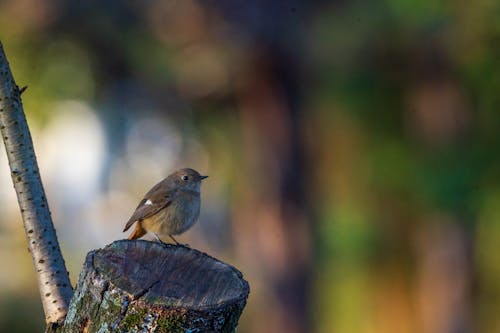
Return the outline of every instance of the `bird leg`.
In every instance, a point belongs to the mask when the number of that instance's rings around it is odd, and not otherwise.
[[[171,235],[168,236],[174,241],[176,245],[180,246],[189,247],[189,245],[188,244],[184,244],[180,243]]]
[[[165,245],[168,243],[163,242],[160,238],[156,233],[153,233],[153,234],[158,242],[159,242],[163,245]]]
[[[176,240],[172,235],[168,235],[176,244],[177,245],[181,244],[180,243],[176,241]]]
[[[190,247],[189,246],[188,244],[183,244],[178,242],[172,235],[168,235],[175,243],[178,246]],[[154,233],[153,234],[158,242],[159,242],[163,245],[166,245],[169,244],[161,240],[161,238],[157,235],[159,234]]]

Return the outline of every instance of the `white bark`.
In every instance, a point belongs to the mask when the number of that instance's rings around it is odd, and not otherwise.
[[[22,106],[19,89],[15,83],[0,41],[0,128],[7,152],[12,178],[17,196],[31,253],[37,274],[40,294],[47,324],[57,323],[64,320],[73,291],[60,249],[42,184],[35,156],[31,137]]]

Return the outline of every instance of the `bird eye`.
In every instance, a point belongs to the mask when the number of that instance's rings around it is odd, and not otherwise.
[[[182,180],[186,181],[190,178],[186,175],[183,175],[182,178]]]

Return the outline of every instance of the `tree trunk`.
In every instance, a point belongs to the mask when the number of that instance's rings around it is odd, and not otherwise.
[[[87,257],[63,327],[58,332],[187,332],[234,332],[249,293],[249,286],[237,269],[196,250],[186,247],[141,240],[131,241],[121,239],[102,249],[90,252]]]
[[[53,324],[63,321],[73,292],[52,221],[49,208],[40,177],[31,137],[24,113],[20,96],[20,91],[14,80],[0,41],[0,129],[6,149],[12,178],[17,195],[28,243],[28,248],[32,256],[37,275],[40,294],[47,324]]]

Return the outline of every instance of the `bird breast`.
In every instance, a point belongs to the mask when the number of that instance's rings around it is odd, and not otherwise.
[[[178,190],[170,205],[161,210],[156,214],[144,220],[143,221],[143,226],[149,231],[159,234],[160,236],[175,235],[182,233],[191,227],[195,223],[199,216],[200,210],[200,194],[193,191]]]

